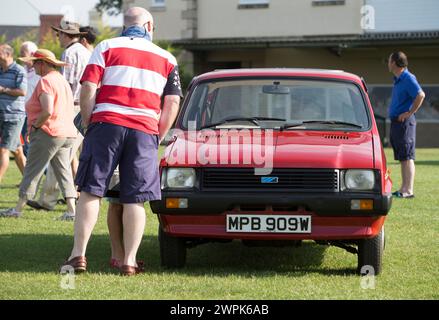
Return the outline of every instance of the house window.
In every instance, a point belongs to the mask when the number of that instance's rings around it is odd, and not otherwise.
[[[312,6],[330,6],[345,5],[345,0],[314,0],[316,1],[312,1]]]
[[[269,2],[269,0],[239,0],[239,4],[268,4]]]
[[[259,8],[268,8],[269,6],[269,0],[239,0],[238,9],[242,9]]]
[[[151,0],[151,6],[154,7],[164,7],[165,5],[165,0]]]

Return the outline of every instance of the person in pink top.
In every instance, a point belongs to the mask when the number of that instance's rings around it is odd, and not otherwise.
[[[74,185],[72,173],[70,169],[70,152],[76,136],[76,130],[73,124],[74,113],[73,108],[73,98],[71,89],[68,83],[56,68],[66,64],[56,59],[55,55],[50,50],[40,49],[34,53],[32,57],[19,58],[23,61],[32,61],[36,72],[41,78],[26,106],[30,147],[24,173],[23,179],[20,185],[18,202],[15,208],[8,209],[0,212],[0,216],[7,217],[20,217],[28,199],[32,199],[35,195],[38,183],[48,162],[52,165],[57,179],[67,203],[68,214],[74,217],[75,213],[75,202],[77,194]]]

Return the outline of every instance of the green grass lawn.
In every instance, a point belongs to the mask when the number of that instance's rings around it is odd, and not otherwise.
[[[355,273],[357,257],[338,248],[319,246],[307,241],[301,248],[246,248],[239,241],[228,244],[209,244],[188,250],[187,267],[178,271],[165,270],[160,267],[157,235],[158,221],[147,206],[147,226],[138,257],[145,261],[146,273],[135,277],[122,277],[108,268],[110,251],[106,221],[106,202],[102,205],[100,218],[89,244],[87,255],[89,264],[88,272],[75,278],[75,290],[61,289],[62,277],[56,273],[59,266],[69,254],[72,246],[73,223],[54,220],[66,209],[58,205],[56,212],[47,213],[26,208],[22,219],[0,219],[0,299],[253,299],[439,299],[439,149],[417,149],[417,173],[415,187],[416,199],[395,199],[386,223],[387,240],[382,274],[375,279],[375,289],[361,289],[361,279]],[[0,209],[15,206],[18,194],[17,185],[21,177],[13,162],[0,188]],[[392,158],[390,150],[386,150],[395,190],[400,181],[399,165]]]

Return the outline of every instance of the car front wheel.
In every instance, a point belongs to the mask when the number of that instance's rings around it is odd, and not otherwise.
[[[169,268],[183,268],[186,262],[186,253],[187,249],[185,240],[181,238],[174,237],[168,236],[162,229],[159,225],[158,235],[159,233],[159,242],[160,250],[161,266]]]
[[[382,270],[382,263],[385,240],[384,225],[381,230],[377,236],[373,238],[360,240],[358,247],[358,272],[362,275],[378,275]]]

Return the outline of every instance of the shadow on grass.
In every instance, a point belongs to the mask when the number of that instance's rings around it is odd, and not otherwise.
[[[420,165],[420,166],[424,165],[431,166],[439,166],[439,161],[424,161],[420,160],[422,161],[415,160],[415,165]]]
[[[298,247],[246,247],[239,240],[234,242],[225,244],[208,244],[188,250],[187,266],[183,269],[174,272],[195,275],[204,275],[208,273],[216,276],[236,274],[251,276],[273,276],[273,274],[287,274],[290,276],[303,276],[311,272],[326,275],[338,275],[355,274],[355,269],[344,268],[342,269],[326,269],[322,267],[325,251],[327,247],[315,244],[312,242],[304,242],[302,246]]]
[[[11,207],[15,207],[17,203],[17,201],[0,201],[0,209],[6,209]]]
[[[65,210],[66,206],[64,205],[58,205],[53,209],[48,211],[46,210],[39,210],[29,207],[31,206],[26,205],[24,208],[24,214],[29,211],[36,212],[42,214],[58,212],[59,213],[67,211]],[[9,201],[0,201],[0,210],[7,209],[11,208],[16,206],[18,201],[18,197],[17,195],[17,200]]]
[[[18,195],[18,188],[19,190],[18,184],[2,184],[0,187],[2,189],[16,189],[17,191],[17,197]]]
[[[418,166],[439,166],[439,161],[435,160],[415,160],[415,165]],[[400,165],[400,162],[398,161],[392,160],[388,160],[387,163],[389,165],[396,165],[396,166]]]
[[[146,272],[159,274],[168,273],[186,274],[196,276],[204,276],[208,274],[214,276],[223,276],[236,275],[252,277],[256,275],[260,277],[286,273],[292,276],[302,276],[310,272],[320,273],[326,275],[343,275],[356,273],[353,269],[343,269],[329,270],[321,267],[324,255],[325,247],[307,243],[297,248],[273,248],[269,247],[257,248],[248,248],[237,241],[226,244],[207,244],[188,250],[187,267],[177,270],[165,269],[160,266],[159,248],[157,238],[152,236],[144,236],[138,255],[138,259],[144,260]],[[23,234],[12,234],[10,235],[0,235],[1,260],[0,267],[0,272],[20,272],[57,273],[61,265],[70,252],[73,242],[73,237],[69,235]],[[88,269],[89,273],[113,274],[118,272],[109,268],[110,248],[109,240],[107,235],[93,235],[87,249]]]

